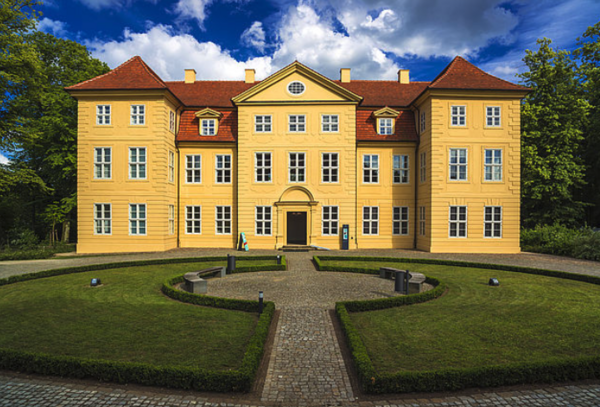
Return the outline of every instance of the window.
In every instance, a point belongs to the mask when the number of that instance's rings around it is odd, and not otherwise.
[[[97,125],[110,125],[111,123],[111,106],[109,105],[97,105]]]
[[[419,207],[419,235],[424,236],[425,236],[426,232],[426,211],[424,206],[420,206],[422,207]]]
[[[379,166],[378,161],[379,155],[363,155],[363,183],[378,183],[378,172]]]
[[[146,204],[130,204],[130,214],[129,218],[130,228],[130,235],[146,235]]]
[[[409,235],[409,207],[393,207],[393,235]]]
[[[297,96],[302,94],[305,90],[305,86],[302,82],[296,81],[292,81],[294,82],[289,83],[287,87],[288,92],[293,95]]]
[[[129,148],[130,155],[129,156],[129,179],[146,179],[146,147],[135,147],[133,148]]]
[[[256,235],[265,236],[269,236],[273,233],[271,232],[272,226],[271,207],[267,206],[255,206],[255,224],[256,228],[255,233]]]
[[[215,216],[216,223],[215,228],[216,226],[216,235],[231,235],[231,206],[216,206],[216,218]]]
[[[305,182],[305,153],[289,153],[289,182]]]
[[[486,107],[486,126],[489,127],[500,127],[501,125],[501,108],[499,107],[490,106]]]
[[[168,171],[169,182],[174,182],[175,166],[175,154],[173,151],[169,151]]]
[[[322,206],[322,236],[338,236],[338,206]]]
[[[363,206],[363,235],[378,235],[378,207],[374,206]]]
[[[420,182],[422,182],[422,183],[426,181],[426,152],[422,152],[420,155]]]
[[[305,132],[305,115],[289,115],[289,132]]]
[[[111,226],[112,222],[111,215],[111,204],[94,204],[94,230],[96,235],[111,235]]]
[[[484,237],[489,238],[502,238],[502,207],[498,206],[486,206],[484,214]]]
[[[502,149],[485,149],[484,152],[485,157],[484,166],[484,177],[485,181],[502,181]]]
[[[133,125],[144,125],[145,123],[145,106],[143,105],[131,105],[131,119],[130,124]]]
[[[186,155],[186,183],[201,183],[201,155]]]
[[[450,149],[449,176],[450,180],[464,181],[467,180],[467,149]]]
[[[322,182],[327,183],[338,183],[338,153],[322,153]]]
[[[175,209],[174,205],[168,205],[168,230],[170,235],[174,234],[175,232]]]
[[[260,133],[268,133],[272,131],[272,116],[270,115],[256,115],[255,118],[255,132]]]
[[[175,133],[175,112],[171,111],[169,113],[169,130],[173,133]]]
[[[201,135],[206,136],[214,136],[216,133],[216,120],[214,119],[202,119],[201,122]]]
[[[400,184],[405,184],[409,182],[409,159],[408,155],[393,155],[393,183]]]
[[[467,237],[467,206],[450,206],[449,213],[449,237]]]
[[[451,125],[454,126],[465,126],[466,124],[466,106],[451,106]]]
[[[201,234],[201,206],[186,206],[186,234]]]
[[[426,114],[425,112],[421,112],[420,119],[420,131],[421,133],[425,131],[426,129]]]
[[[271,176],[272,166],[271,153],[255,153],[255,182],[271,182],[272,180]]]
[[[339,116],[337,115],[322,115],[321,117],[322,121],[321,124],[322,128],[322,132],[338,132],[339,130]]]
[[[393,132],[393,119],[389,118],[381,118],[377,120],[379,125],[378,130],[378,134],[383,135],[391,135]]]
[[[111,179],[111,148],[94,148],[94,168],[95,166],[94,175],[95,179]]]
[[[215,166],[216,164],[216,183],[220,183],[227,184],[231,183],[231,155],[216,155]]]

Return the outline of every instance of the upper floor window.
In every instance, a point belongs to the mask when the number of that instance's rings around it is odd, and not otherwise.
[[[484,160],[484,177],[485,181],[502,181],[502,149],[484,149],[485,156]]]
[[[363,155],[363,183],[378,183],[379,157],[376,153],[372,155]]]
[[[322,206],[322,236],[338,236],[338,213],[339,211],[338,206]]]
[[[486,126],[489,127],[500,127],[501,125],[501,108],[496,106],[487,106],[486,109]]]
[[[409,159],[408,155],[393,155],[393,183],[398,183],[405,184],[409,182]]]
[[[131,105],[131,119],[130,124],[133,125],[144,125],[145,123],[145,105]]]
[[[306,164],[305,157],[305,153],[289,153],[289,182],[305,182],[305,168]]]
[[[129,148],[129,179],[146,179],[146,147],[135,147],[133,148]]]
[[[130,228],[130,235],[146,235],[146,204],[130,204],[130,214],[129,218]]]
[[[289,132],[305,132],[306,130],[306,119],[305,115],[289,115]]]
[[[409,235],[409,207],[393,207],[393,235]]]
[[[201,183],[201,155],[186,155],[186,183]]]
[[[464,181],[467,180],[467,149],[460,148],[450,149],[449,172],[449,179],[452,180]]]
[[[425,131],[426,129],[426,114],[425,112],[421,112],[420,119],[420,131],[421,133]]]
[[[222,183],[227,184],[231,183],[231,155],[227,154],[225,155],[216,155],[215,163],[216,169],[216,183]]]
[[[217,235],[231,235],[231,206],[216,206],[215,225]]]
[[[288,92],[293,95],[298,96],[304,93],[305,89],[305,85],[302,82],[298,81],[294,81],[290,83],[289,83],[287,87]]]
[[[98,105],[96,106],[97,110],[96,115],[97,119],[96,124],[99,125],[110,125],[111,123],[111,106],[109,105]]]
[[[338,158],[338,153],[322,153],[322,182],[327,183],[338,183],[338,173],[339,169]]]
[[[451,106],[451,125],[454,126],[465,126],[466,124],[466,106]]]
[[[322,122],[321,123],[321,128],[322,132],[338,132],[339,130],[339,116],[337,115],[322,115],[321,118]]]
[[[426,181],[426,152],[422,152],[420,155],[420,182],[422,182],[422,183]]]
[[[175,133],[175,112],[171,111],[169,111],[169,130],[173,133]]]
[[[212,136],[216,135],[216,120],[214,119],[202,119],[201,122],[201,135],[206,136]]]
[[[95,166],[94,175],[95,179],[111,179],[111,148],[99,147],[101,148],[94,148],[94,168]]]
[[[467,206],[450,206],[449,213],[449,237],[467,237]]]
[[[263,153],[255,153],[255,182],[272,182],[272,158],[270,152],[265,152]]]
[[[111,213],[111,204],[101,204],[94,204],[94,233],[98,235],[111,235],[111,226],[112,222]]]
[[[379,118],[378,121],[378,134],[383,135],[389,135],[393,134],[393,119],[389,118]]]
[[[168,166],[168,172],[169,182],[174,182],[175,174],[175,154],[173,151],[169,151]]]
[[[255,118],[255,132],[260,133],[270,133],[272,130],[272,116],[270,115],[256,115]]]
[[[486,206],[484,216],[484,237],[489,238],[502,238],[502,206]]]

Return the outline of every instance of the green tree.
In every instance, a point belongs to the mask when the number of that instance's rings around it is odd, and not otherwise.
[[[577,68],[567,51],[556,50],[551,47],[551,40],[546,38],[538,40],[539,49],[535,52],[527,50],[523,59],[529,70],[520,76],[524,84],[532,89],[525,99],[522,108],[522,219],[525,226],[558,223],[571,226],[579,224],[583,218],[585,204],[576,198],[585,183],[585,166],[581,157],[582,150],[583,132],[590,109],[588,102],[583,98],[581,87],[576,74]]]

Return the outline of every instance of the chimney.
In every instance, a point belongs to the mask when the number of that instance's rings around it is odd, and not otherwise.
[[[408,84],[410,83],[409,74],[409,70],[407,69],[400,69],[398,72],[398,82],[402,84]]]
[[[253,69],[245,69],[245,83],[246,83],[250,84],[255,82],[255,70]]]
[[[349,68],[341,68],[340,71],[340,81],[343,83],[350,83],[351,81],[351,77],[350,72],[351,74],[351,69]]]
[[[196,78],[196,71],[193,69],[185,69],[185,76],[184,83],[188,84],[192,84],[195,82]]]

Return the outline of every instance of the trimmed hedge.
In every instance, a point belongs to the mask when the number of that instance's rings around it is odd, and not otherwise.
[[[263,312],[260,316],[243,358],[240,368],[236,370],[222,371],[176,366],[160,366],[143,363],[136,363],[89,359],[29,352],[7,349],[0,349],[0,368],[28,373],[77,378],[92,378],[103,381],[119,383],[133,383],[145,385],[218,392],[250,392],[264,352],[264,348],[275,309],[274,302],[265,302]],[[226,260],[225,256],[199,258],[168,259],[114,263],[49,270],[37,273],[31,273],[0,280],[0,285],[66,274],[96,270],[145,265],[217,261]],[[175,290],[172,285],[183,281],[183,275],[166,281],[163,285],[162,292],[173,299],[192,304],[249,312],[258,312],[258,301],[240,300],[203,296]],[[272,260],[274,256],[244,257],[244,260]],[[237,272],[255,271],[256,266],[238,267]],[[282,256],[282,265],[273,265],[278,270],[285,269],[285,257]]]
[[[376,372],[360,334],[352,322],[349,313],[367,311],[417,303],[439,297],[446,289],[445,284],[428,276],[426,282],[437,286],[432,291],[388,299],[340,302],[336,303],[336,314],[340,322],[350,350],[361,388],[365,393],[376,394],[416,392],[432,392],[456,390],[477,387],[493,387],[520,384],[548,383],[600,378],[600,357],[583,357],[566,360],[562,359],[552,359],[544,362],[532,363],[523,363],[462,369],[442,369],[433,371],[413,372],[404,371],[380,374]],[[359,268],[323,265],[323,261],[329,260],[358,261],[381,261],[390,262],[432,264],[503,270],[562,278],[600,285],[600,278],[557,271],[514,266],[505,266],[492,264],[426,259],[415,259],[375,257],[351,257],[329,256],[320,257],[315,256],[314,259],[318,269],[324,271],[342,271],[375,274],[379,269]],[[432,293],[428,298],[423,294]],[[406,299],[401,301],[395,298]]]

